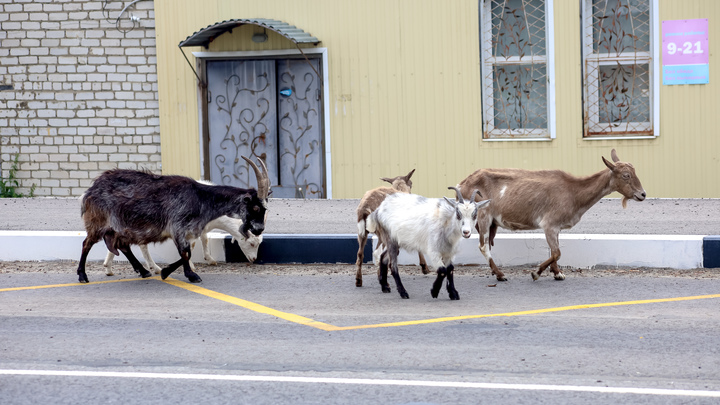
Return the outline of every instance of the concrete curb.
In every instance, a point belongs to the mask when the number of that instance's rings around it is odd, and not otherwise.
[[[622,267],[650,267],[683,269],[720,267],[720,236],[684,235],[650,235],[560,234],[562,256],[560,263],[562,267],[589,268],[599,266]],[[259,251],[257,263],[356,263],[357,241],[355,234],[266,234]],[[0,261],[78,261],[85,232],[51,231],[0,231]],[[516,234],[497,234],[492,252],[493,257],[499,266],[533,266],[547,259],[549,251],[543,234],[520,233]],[[209,236],[211,254],[217,261],[238,262],[247,261],[237,245],[231,244],[229,235],[212,232]],[[478,234],[462,240],[454,263],[460,265],[488,265],[478,249]],[[168,263],[177,260],[178,256],[173,243],[167,241],[150,247],[151,254],[158,263]],[[90,251],[89,261],[103,261],[108,250],[100,243]],[[416,264],[418,256],[401,251],[399,264]],[[202,263],[202,252],[197,245],[193,251],[193,259]],[[365,249],[366,262],[372,260],[372,248],[369,243]],[[141,258],[139,250],[134,248],[137,256]]]

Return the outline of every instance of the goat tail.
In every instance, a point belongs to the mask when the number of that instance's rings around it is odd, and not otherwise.
[[[84,193],[80,196],[81,210],[81,217],[83,217],[86,211],[86,199],[87,195],[88,194]]]
[[[364,218],[362,219],[360,219],[357,224],[357,231],[359,236],[365,235],[366,231],[366,219]]]
[[[364,227],[368,232],[375,233],[377,228],[377,224],[375,212],[374,212],[366,218]],[[358,230],[360,226],[360,221],[358,224]]]

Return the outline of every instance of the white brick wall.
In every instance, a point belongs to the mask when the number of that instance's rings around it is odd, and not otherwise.
[[[0,85],[12,86],[12,90],[0,90],[0,157],[3,179],[7,177],[14,155],[19,154],[19,179],[22,187],[19,192],[27,194],[34,183],[36,196],[80,196],[91,184],[93,179],[103,171],[116,167],[160,171],[160,144],[153,1],[145,0],[137,2],[122,17],[119,30],[115,24],[120,11],[131,1],[73,0],[2,0],[0,4]],[[138,17],[141,21],[130,31],[129,13]]]

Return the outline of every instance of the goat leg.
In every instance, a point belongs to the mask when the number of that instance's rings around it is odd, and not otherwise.
[[[485,241],[484,236],[480,233],[480,241],[479,248],[481,252],[486,259],[491,269],[491,274],[496,276],[497,281],[507,281],[507,279],[502,271],[498,267],[494,261],[490,252],[490,248],[491,246],[489,242]]]
[[[182,262],[183,267],[184,271],[184,274],[188,280],[192,283],[198,283],[202,282],[202,279],[194,272],[192,270],[189,264],[189,262],[183,261]]]
[[[148,245],[144,244],[139,246],[142,254],[145,260],[148,267],[148,270],[154,271],[155,274],[159,274],[161,270],[160,266],[157,265],[152,258],[149,252],[149,250]]]
[[[362,266],[364,259],[364,251],[367,240],[367,232],[364,232],[364,234],[359,234],[357,236],[359,248],[358,248],[356,264],[357,268],[356,275],[356,287],[362,287]]]
[[[447,283],[446,287],[451,300],[460,300],[459,294],[454,285],[454,278],[453,273],[454,267],[452,263],[447,266],[446,271]]]
[[[498,267],[494,261],[491,257],[488,261],[488,262],[491,268],[491,274],[496,276],[496,280],[499,281],[506,281],[508,280],[506,276],[504,274]]]
[[[424,255],[420,252],[418,252],[418,258],[420,267],[423,274],[429,274],[430,272],[430,270],[427,265]]]
[[[388,243],[387,246],[388,268],[389,267],[396,284],[397,291],[403,299],[408,299],[409,296],[402,283],[399,274],[398,266],[397,262],[397,258],[400,249],[398,244],[393,242],[394,243]]]
[[[182,267],[183,265],[184,274],[188,280],[192,283],[198,283],[202,281],[200,277],[193,271],[190,264],[191,250],[191,246],[185,246],[180,253],[181,257]]]
[[[88,236],[83,242],[81,257],[79,263],[77,271],[79,283],[90,283],[88,278],[85,270],[87,257],[91,248],[97,241],[94,241]]]
[[[436,279],[433,284],[433,286],[431,290],[431,295],[433,298],[437,298],[438,296],[444,280],[446,276],[446,268],[444,267],[439,267],[437,270],[437,275]]]
[[[492,258],[488,261],[490,265],[492,270],[492,274],[496,276],[497,281],[508,281],[504,274],[497,266]],[[488,249],[491,249],[494,244],[494,239],[497,233],[498,225],[493,221],[490,226],[489,231],[489,237],[488,239],[489,245]]]
[[[164,280],[171,274],[179,267],[183,264],[183,260],[181,259],[169,265],[161,270],[161,279]]]
[[[103,266],[106,267],[106,275],[109,276],[113,276],[114,274],[112,270],[112,263],[114,259],[115,255],[111,252],[108,252],[108,253],[103,263]]]
[[[380,257],[378,265],[379,269],[378,270],[378,279],[381,286],[382,293],[390,293],[391,289],[388,284],[387,279],[388,266],[387,259],[387,252],[383,252]]]
[[[559,244],[559,230],[551,229],[545,229],[546,240],[551,252],[551,257],[540,265],[537,273],[534,272],[530,274],[535,282],[545,269],[550,265],[552,272],[553,270],[555,280],[561,281],[565,279],[564,274],[560,271],[557,263],[561,255]]]
[[[126,245],[124,246],[120,246],[119,249],[126,257],[131,264],[134,270],[139,273],[142,278],[147,278],[152,276],[152,274],[142,266],[142,265],[132,252],[130,246]]]

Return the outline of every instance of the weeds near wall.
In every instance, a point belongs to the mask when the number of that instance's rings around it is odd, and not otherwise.
[[[16,154],[9,170],[7,178],[3,178],[0,173],[0,198],[16,198],[27,197],[15,190],[19,187],[19,183],[16,177],[19,163],[19,155]],[[32,184],[28,197],[34,197],[34,192],[36,188],[36,184]]]

